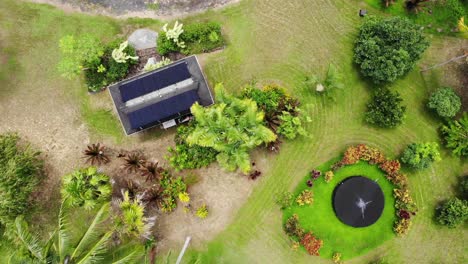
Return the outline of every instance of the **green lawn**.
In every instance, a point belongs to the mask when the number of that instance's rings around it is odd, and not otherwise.
[[[285,86],[290,92],[301,99],[304,110],[314,121],[306,126],[311,137],[284,143],[279,155],[268,155],[269,163],[248,201],[237,213],[231,224],[212,241],[200,248],[191,248],[184,260],[189,263],[198,258],[204,263],[331,263],[328,259],[308,256],[304,251],[294,252],[290,250],[290,241],[282,230],[282,213],[274,202],[275,193],[286,190],[293,191],[307,172],[333,158],[351,144],[364,143],[380,149],[390,156],[396,156],[409,142],[440,141],[437,128],[441,122],[428,113],[425,107],[425,101],[431,91],[442,84],[439,78],[426,78],[416,69],[389,87],[401,93],[408,108],[406,121],[396,129],[377,129],[364,124],[363,113],[373,87],[361,79],[352,61],[352,50],[355,37],[361,21],[357,14],[360,7],[370,8],[362,1],[336,0],[285,1],[281,0],[243,0],[240,4],[221,11],[213,11],[186,19],[182,22],[210,19],[221,22],[229,42],[225,51],[209,56],[204,69],[211,85],[222,81],[229,90],[236,92],[246,83],[255,79],[262,83],[275,82]],[[2,0],[0,6],[1,56],[8,54],[8,68],[0,67],[1,97],[11,99],[20,90],[43,93],[59,90],[71,104],[80,105],[83,121],[100,137],[116,136],[115,131],[117,124],[106,112],[112,108],[100,106],[98,97],[92,96],[85,100],[84,85],[78,80],[68,81],[59,77],[54,68],[60,56],[57,46],[58,41],[63,35],[89,32],[107,40],[118,34],[128,34],[134,28],[142,26],[158,29],[161,24],[156,21],[143,20],[129,21],[75,14],[66,14],[48,6],[28,4],[11,0]],[[468,164],[444,150],[441,154],[444,160],[423,171],[409,173],[410,187],[420,210],[407,237],[391,239],[375,249],[345,263],[364,263],[384,254],[391,263],[468,263],[464,238],[468,235],[466,229],[448,229],[435,225],[432,219],[435,205],[440,201],[451,196],[458,176],[468,173]],[[345,89],[337,95],[336,102],[326,101],[305,88],[303,84],[304,76],[313,73],[321,75],[332,61],[345,76]],[[450,46],[454,39],[429,36],[433,42],[442,43],[439,47]],[[441,52],[434,47],[428,51],[423,61],[436,58]],[[8,77],[12,71],[16,78]],[[371,8],[375,14],[380,11]]]
[[[336,172],[334,178],[330,183],[326,183],[323,176],[316,180],[312,189],[314,196],[314,201],[312,205],[308,206],[298,206],[295,202],[292,207],[285,210],[283,218],[284,224],[289,217],[294,214],[298,215],[301,226],[307,231],[312,231],[314,235],[324,241],[324,245],[320,250],[320,256],[331,258],[334,253],[338,252],[342,254],[342,259],[349,259],[370,251],[395,236],[392,229],[395,218],[395,213],[393,193],[394,186],[385,178],[385,174],[375,165],[370,165],[366,162],[359,162],[359,163],[342,168]],[[333,192],[336,186],[342,181],[350,176],[363,176],[378,182],[384,194],[385,206],[381,216],[377,222],[370,226],[362,228],[355,228],[342,223],[335,215],[332,204]],[[308,173],[298,185],[294,193],[294,197],[297,197],[303,190],[308,189],[306,183],[310,176]],[[335,160],[322,165],[316,168],[324,173],[330,169],[330,166]]]

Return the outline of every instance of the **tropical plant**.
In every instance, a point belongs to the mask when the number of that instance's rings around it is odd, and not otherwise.
[[[432,162],[441,160],[438,144],[434,142],[430,142],[426,143],[413,143],[407,146],[407,147],[403,152],[401,157],[401,161],[406,164],[412,168],[417,169],[424,169],[428,167]]]
[[[251,165],[249,151],[259,145],[275,141],[277,137],[273,132],[263,125],[264,117],[264,113],[258,110],[256,103],[249,99],[240,99],[226,94],[222,85],[218,84],[215,88],[217,96],[219,102],[214,106],[206,108],[196,103],[190,108],[196,120],[195,129],[186,137],[186,142],[191,145],[198,145],[204,147],[210,147],[219,152],[216,157],[219,164],[224,168],[230,171],[235,171],[238,167],[243,173],[248,174],[251,169]]]
[[[429,45],[429,42],[425,39],[419,26],[413,23],[408,19],[397,16],[382,18],[372,16],[368,16],[360,29],[354,51],[354,60],[359,66],[363,75],[370,78],[375,83],[392,82],[409,72],[420,58]]]
[[[468,219],[468,200],[461,200],[455,197],[443,203],[441,207],[437,211],[436,215],[436,219],[439,224],[447,226],[450,228],[454,228],[456,227]]]
[[[99,165],[108,163],[110,161],[109,157],[105,154],[105,146],[100,144],[101,143],[93,144],[95,143],[92,144],[87,146],[87,150],[86,148],[83,152],[84,156],[85,154],[84,158],[86,158],[86,162],[91,164],[92,165],[96,164]]]
[[[30,233],[28,229],[27,224],[20,216],[15,221],[15,230],[18,242],[21,250],[26,250],[29,254],[29,258],[19,263],[116,263],[134,263],[140,261],[144,253],[144,247],[139,245],[133,245],[127,244],[111,248],[111,241],[112,229],[106,228],[109,217],[109,203],[104,203],[93,219],[89,224],[84,232],[77,235],[71,231],[70,212],[63,202],[59,214],[57,228],[45,243],[41,242],[37,236]],[[114,251],[118,251],[122,247],[127,247],[125,251],[118,254],[110,254]]]
[[[190,201],[190,197],[188,193],[186,192],[183,192],[179,193],[178,197],[181,202],[185,203],[189,203]]]
[[[307,76],[305,79],[305,84],[310,90],[314,90],[319,94],[327,96],[330,99],[335,100],[334,94],[337,89],[343,89],[344,87],[342,74],[339,72],[334,64],[330,63],[325,77],[322,81],[317,75]]]
[[[146,71],[150,71],[161,68],[168,65],[172,63],[172,62],[170,59],[163,56],[160,61],[159,61],[155,63],[149,63],[149,60],[145,65],[143,70]]]
[[[449,121],[448,124],[443,126],[441,130],[444,137],[446,143],[446,147],[453,149],[452,153],[458,156],[467,157],[468,155],[468,114],[465,112],[463,116],[459,120]]]
[[[367,110],[365,114],[365,120],[369,123],[381,127],[390,128],[395,127],[399,125],[403,122],[405,115],[406,107],[401,104],[403,100],[401,98],[398,92],[393,93],[387,89],[381,89],[376,91],[371,102],[367,106]]]
[[[167,29],[168,24],[167,23],[163,26],[162,30],[164,31],[165,35],[166,38],[173,41],[179,48],[185,48],[185,42],[180,40],[179,39],[180,35],[184,32],[183,25],[183,24],[176,21],[172,29]]]
[[[27,213],[30,202],[30,195],[38,184],[42,177],[42,173],[43,163],[39,156],[40,153],[34,150],[27,144],[21,141],[17,134],[8,133],[0,135],[0,224],[13,223],[16,217]]]
[[[293,214],[290,218],[288,218],[283,228],[286,234],[292,238],[296,238],[300,240],[301,240],[305,233],[304,229],[300,226],[299,222],[299,218],[297,214]]]
[[[282,135],[288,139],[295,139],[298,135],[306,136],[308,135],[306,131],[303,126],[304,121],[305,122],[310,121],[310,120],[303,121],[300,116],[295,116],[291,115],[291,113],[284,111],[283,114],[278,116],[278,117],[281,122],[276,132],[280,135]]]
[[[98,172],[97,167],[88,167],[90,168],[80,169],[64,176],[61,191],[63,197],[72,207],[82,207],[88,210],[92,209],[103,202],[108,201],[112,193],[112,189],[108,175]]]
[[[309,254],[314,256],[318,256],[320,255],[319,252],[320,249],[323,245],[323,241],[314,236],[311,232],[309,232],[305,234],[300,243],[301,243]]]
[[[128,46],[128,41],[123,41],[119,46],[119,47],[114,49],[111,54],[112,58],[118,63],[125,63],[129,60],[138,60],[138,56],[132,56],[128,55],[125,51]]]
[[[146,158],[141,153],[137,152],[133,152],[126,155],[125,154],[123,169],[127,172],[129,173],[136,172],[146,163]]]
[[[402,236],[406,235],[409,231],[411,226],[411,221],[410,219],[400,218],[395,222],[393,229],[397,236]]]
[[[443,88],[439,89],[433,93],[430,97],[427,105],[430,109],[435,110],[440,117],[453,117],[460,111],[461,105],[461,100],[459,96],[455,93],[453,89],[448,87]]]
[[[325,174],[325,178],[324,178],[327,183],[331,182],[334,176],[334,172],[330,170],[331,171],[327,171]]]
[[[81,71],[86,68],[85,64],[92,62],[98,61],[104,52],[104,47],[100,43],[98,39],[90,35],[84,35],[78,36],[68,35],[61,38],[59,42],[59,47],[62,54],[62,60],[59,62],[58,67],[59,72],[66,78],[71,78],[79,75]]]
[[[196,211],[195,215],[201,219],[205,219],[208,215],[208,210],[206,204],[203,204],[203,205],[199,207]]]
[[[142,202],[137,198],[131,200],[127,191],[123,192],[123,199],[119,201],[118,207],[118,211],[117,215],[114,220],[115,230],[120,234],[126,236],[137,238],[142,237],[149,238],[151,234],[151,229],[155,223],[155,218],[153,217],[149,218],[144,216],[144,212],[145,208]]]
[[[141,175],[146,178],[146,181],[152,182],[157,180],[161,180],[163,172],[165,171],[164,168],[160,167],[158,161],[154,162],[147,162],[143,164],[140,168]]]
[[[292,205],[293,199],[293,195],[291,192],[285,191],[277,194],[276,193],[275,200],[276,204],[280,206],[280,209],[284,209],[288,208]]]
[[[177,171],[188,169],[195,169],[208,166],[213,162],[216,161],[216,157],[219,152],[210,147],[204,147],[197,145],[189,145],[186,141],[187,136],[195,129],[195,120],[186,125],[178,126],[176,135],[174,139],[176,145],[175,148],[169,148],[168,150],[170,154],[166,157],[172,167]]]
[[[300,206],[308,205],[312,204],[313,200],[313,195],[312,191],[308,190],[303,190],[300,195],[296,198],[296,203]]]
[[[163,198],[160,204],[161,209],[165,212],[169,212],[175,209],[177,205],[176,201],[180,193],[183,193],[187,191],[187,186],[184,181],[182,177],[173,178],[170,174],[166,171],[162,173],[162,178],[160,183],[162,190],[162,194]]]

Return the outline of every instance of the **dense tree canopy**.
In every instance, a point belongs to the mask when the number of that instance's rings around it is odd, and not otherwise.
[[[457,198],[452,198],[445,202],[438,211],[436,217],[438,224],[445,225],[451,228],[453,228],[464,222],[464,221],[468,219],[468,202],[465,200],[461,200]]]
[[[387,89],[379,89],[375,94],[372,101],[367,106],[367,111],[365,115],[365,119],[368,123],[387,128],[395,127],[401,124],[405,116],[406,107],[402,105],[402,100],[400,96],[397,92],[393,93]]]
[[[215,88],[218,100],[217,104],[211,107],[205,108],[196,103],[192,106],[191,110],[196,120],[196,127],[188,136],[186,140],[189,144],[212,148],[219,152],[216,158],[220,165],[228,170],[233,171],[240,167],[241,172],[248,173],[251,169],[251,165],[249,151],[259,145],[277,140],[276,135],[264,125],[264,113],[257,108],[257,104],[250,99],[240,99],[230,95],[226,94],[222,85],[218,84]]]
[[[407,147],[403,152],[401,159],[402,162],[415,169],[423,169],[429,167],[430,164],[435,161],[439,161],[440,159],[439,147],[437,143],[433,142],[429,142],[427,143],[413,143],[407,146]]]
[[[354,58],[356,63],[360,66],[361,72],[364,76],[371,78],[374,83],[392,82],[409,72],[414,66],[416,62],[429,45],[418,25],[413,24],[410,20],[400,17],[381,18],[369,16],[361,27],[356,43],[354,51]]]
[[[38,157],[39,153],[28,146],[23,144],[25,142],[20,142],[20,138],[15,134],[5,134],[0,136],[0,224],[12,223],[17,216],[24,214],[27,210],[29,197],[41,178],[42,162]]]
[[[460,97],[456,94],[452,88],[446,87],[439,89],[432,94],[429,99],[428,106],[431,109],[435,110],[439,116],[444,117],[453,117],[460,111],[461,105],[461,101]]]
[[[468,156],[468,114],[464,113],[463,117],[458,120],[453,121],[449,121],[448,124],[442,127],[442,133],[444,137],[446,143],[446,147],[453,149],[453,153],[458,156],[462,156],[464,157]]]

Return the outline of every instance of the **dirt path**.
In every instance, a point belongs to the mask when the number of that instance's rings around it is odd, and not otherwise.
[[[150,18],[162,20],[170,20],[175,18],[182,17],[203,12],[207,10],[218,9],[233,4],[237,3],[241,0],[27,0],[32,2],[50,4],[68,12],[81,12],[104,15],[119,18],[137,17],[144,18]]]

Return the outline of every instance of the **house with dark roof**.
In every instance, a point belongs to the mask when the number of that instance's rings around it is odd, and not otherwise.
[[[127,135],[133,134],[152,127],[159,126],[166,128],[188,121],[191,115],[190,108],[196,102],[204,106],[208,106],[214,103],[213,97],[207,83],[196,56],[190,56],[163,67],[131,78],[115,84],[109,87],[109,91],[124,130]]]

